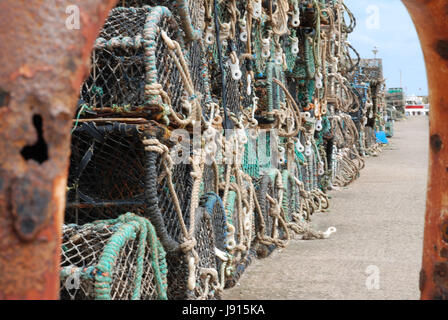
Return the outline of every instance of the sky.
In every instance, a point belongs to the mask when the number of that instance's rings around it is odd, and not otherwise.
[[[400,70],[402,73],[402,85],[405,89],[406,94],[427,95],[428,91],[426,73],[423,56],[416,31],[412,21],[405,7],[400,0],[345,0],[344,2],[357,19],[357,25],[353,33],[349,35],[349,41],[360,54],[362,58],[373,58],[374,54],[372,51],[376,45],[378,48],[377,58],[383,58],[384,77],[386,78],[386,84],[388,88],[400,87]]]

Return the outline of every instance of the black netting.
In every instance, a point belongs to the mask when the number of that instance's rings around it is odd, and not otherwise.
[[[240,96],[241,98],[240,90],[240,86],[239,81],[234,80],[231,75],[230,67],[226,67],[225,70],[226,76],[225,91],[223,94],[226,98],[226,105],[227,109],[238,117],[241,112],[241,105]]]
[[[187,295],[188,266],[183,255],[179,255],[178,253],[170,253],[167,255],[168,273],[168,289],[167,293],[168,299],[173,300],[184,300],[188,298]]]
[[[271,237],[273,234],[274,222],[272,217],[269,213],[271,208],[271,205],[266,196],[268,193],[272,198],[277,199],[277,192],[270,177],[266,175],[260,178],[257,184],[257,198],[260,205],[265,226],[265,235]],[[272,253],[272,248],[268,248],[262,244],[258,249],[258,257],[266,257],[271,251]],[[257,228],[257,230],[261,230],[261,220],[257,214],[255,221]]]
[[[210,96],[210,88],[209,81],[210,81],[207,63],[206,62],[206,55],[204,51],[200,42],[194,41],[189,45],[188,54],[190,65],[190,69],[192,81],[195,89],[198,93],[202,95],[201,104],[204,106]]]
[[[291,222],[293,219],[293,213],[298,212],[297,210],[297,206],[299,191],[295,182],[293,178],[289,178],[285,180],[287,185],[285,187],[287,191],[284,195],[286,198],[284,202],[287,204],[283,206],[284,211],[285,209],[285,214],[286,222]]]
[[[188,278],[188,266],[185,260],[185,256],[173,253],[168,255],[167,259],[168,265],[168,298],[178,300],[191,299],[195,300],[201,297],[205,290],[204,279],[201,275],[201,268],[212,268],[216,270],[216,257],[214,251],[214,238],[213,229],[210,216],[205,211],[203,208],[199,208],[196,212],[195,217],[195,227],[194,236],[197,242],[196,251],[199,257],[199,263],[196,267],[196,287],[194,291],[190,291],[187,286]],[[207,298],[218,298],[212,291]]]
[[[257,256],[257,252],[255,248],[250,248],[248,252],[236,266],[232,277],[227,279],[225,286],[226,289],[234,287],[238,282],[238,281],[252,262]]]
[[[216,184],[217,182],[215,178],[215,170],[212,165],[206,165],[204,166],[203,179],[203,189],[202,194],[206,194],[211,192],[215,192],[217,187]]]
[[[189,292],[187,289],[188,271],[188,267],[185,261],[185,257],[180,251],[172,251],[167,255],[168,271],[168,295],[169,299],[189,299],[198,298],[202,290],[200,284],[197,288],[198,292]],[[182,231],[178,216],[174,206],[173,198],[168,188],[167,178],[161,180],[157,187],[158,206],[161,213],[166,231],[170,238],[179,243],[184,242],[184,235]],[[196,249],[200,257],[199,267],[216,268],[213,239],[213,229],[210,221],[200,208],[196,213],[195,237],[198,243]],[[185,223],[188,229],[190,225],[190,210],[193,182],[191,175],[192,166],[185,164],[177,164],[173,170],[173,180]],[[157,177],[162,177],[163,170],[159,157],[156,166]],[[200,279],[199,274],[196,279]]]
[[[128,9],[118,8],[111,11],[101,31],[100,30],[99,38],[103,38],[107,40],[117,37],[135,37],[143,34],[144,26],[148,12],[147,8],[140,8]]]
[[[192,169],[190,165],[184,164],[179,164],[174,167],[173,174],[173,181],[183,215],[183,218],[188,229],[190,222],[190,207],[192,194],[193,180],[190,173]],[[181,242],[183,236],[179,221],[178,215],[175,208],[171,194],[168,188],[167,180],[165,178],[158,186],[157,192],[159,205],[165,224],[168,234],[176,241]],[[162,167],[159,159],[158,175],[156,176],[160,177],[162,172]]]
[[[81,100],[89,106],[96,108],[109,108],[130,106],[142,106],[145,102],[145,79],[144,50],[143,46],[137,47],[130,45],[124,46],[96,48],[92,55],[92,66],[89,78],[84,83],[81,90]],[[143,9],[120,9],[112,10],[101,32],[99,37],[109,41],[114,38],[122,39],[126,37],[134,38],[143,35],[143,29],[147,15],[147,10]]]
[[[214,232],[215,244],[218,249],[225,252],[227,246],[226,239],[227,228],[225,212],[221,202],[215,201],[214,205],[212,209],[211,216]]]
[[[205,278],[201,277],[202,269],[208,269],[213,268],[217,271],[216,258],[214,250],[215,246],[213,228],[211,218],[202,207],[197,211],[197,215],[195,221],[195,238],[197,242],[197,251],[199,258],[199,263],[196,269],[196,287],[194,291],[189,291],[187,296],[191,299],[198,299],[204,292]],[[208,298],[220,298],[212,292],[210,292]],[[209,288],[211,285],[213,280],[210,280]]]
[[[192,25],[195,29],[199,29],[204,23],[204,14],[205,16],[204,1],[202,0],[119,0],[117,4],[118,7],[132,7],[137,8],[145,6],[149,6],[153,7],[158,6],[162,6],[167,7],[170,11],[174,13],[176,19],[179,25],[182,25],[181,17],[178,10],[180,6],[187,5],[189,12],[189,18],[191,21]]]
[[[82,224],[100,219],[109,219],[117,217],[125,212],[142,212],[145,208],[144,196],[145,188],[145,153],[141,138],[137,130],[137,126],[120,124],[101,126],[97,126],[92,123],[85,123],[76,129],[72,137],[72,151],[68,183],[67,204],[65,219],[66,223]]]
[[[149,0],[118,0],[117,5],[117,7],[142,7],[147,5],[152,6],[160,5],[164,5],[164,2],[168,4],[169,3],[174,1]]]
[[[169,55],[169,50],[165,44],[159,33],[158,36],[156,48],[156,62],[158,81],[169,96],[170,97],[172,106],[175,111],[179,113],[182,111],[182,99],[185,95],[184,85],[178,69],[173,58]],[[169,32],[166,32],[170,38],[175,40],[177,31],[167,27],[168,19],[164,19],[164,23],[162,23],[161,29]]]

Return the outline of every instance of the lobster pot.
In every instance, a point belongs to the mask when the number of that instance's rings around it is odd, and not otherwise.
[[[287,170],[282,171],[282,177],[284,190],[282,206],[285,214],[285,218],[287,223],[292,222],[294,218],[294,214],[300,211],[300,193],[298,188],[293,178]]]
[[[225,81],[224,90],[222,94],[225,95],[226,103],[226,108],[233,114],[237,117],[239,117],[241,112],[241,105],[240,82],[237,80],[233,80],[230,67],[225,67]]]
[[[87,117],[104,116],[111,116],[136,114],[140,116],[150,116],[154,117],[161,112],[161,105],[162,101],[158,93],[151,86],[159,84],[170,98],[173,109],[182,116],[182,98],[185,93],[180,73],[161,35],[163,30],[170,39],[177,41],[182,45],[182,40],[178,26],[170,11],[162,6],[153,8],[146,6],[142,8],[127,8],[119,7],[112,10],[95,44],[95,48],[92,57],[92,66],[90,74],[81,89],[80,103],[88,110]],[[85,113],[80,114],[85,117]]]
[[[97,125],[89,121],[76,128],[72,136],[71,154],[65,219],[66,223],[84,224],[95,220],[116,218],[124,212],[133,212],[145,216],[147,209],[145,199],[146,183],[145,178],[146,155],[142,141],[143,135],[138,126],[120,123]]]
[[[216,248],[224,252],[228,249],[227,237],[228,231],[227,223],[228,221],[224,207],[221,198],[216,194],[212,192],[205,194],[201,199],[201,207],[204,207],[211,218],[213,229],[214,236],[214,240]],[[221,261],[217,258],[217,262],[220,266]]]
[[[195,41],[190,43],[187,47],[187,58],[190,63],[191,75],[192,81],[195,89],[197,93],[201,94],[201,105],[205,106],[212,101],[210,89],[210,78],[208,66],[206,59],[206,55],[204,51],[200,42]],[[205,116],[209,116],[207,108],[204,108],[204,112]]]
[[[174,16],[179,26],[190,25],[192,29],[197,30],[204,24],[205,10],[203,1],[199,0],[122,0],[118,2],[117,6],[122,7],[131,7],[140,8],[146,6],[153,6],[151,7],[162,6],[168,8],[171,12],[175,13]],[[208,74],[206,56],[199,41],[193,41],[185,45],[185,53],[187,56],[191,66],[191,74],[194,86],[197,91],[202,94],[203,99],[206,101],[210,98]]]
[[[218,166],[215,168],[213,164],[209,165],[205,164],[207,165],[204,165],[203,178],[201,186],[201,196],[203,196],[209,193],[213,193],[217,192],[218,186],[218,181],[216,181],[216,177],[218,173],[214,171],[219,170]]]
[[[199,263],[196,269],[196,286],[194,290],[187,290],[187,298],[192,300],[201,299],[218,299],[220,298],[218,293],[214,292],[212,285],[218,283],[209,277],[208,281],[211,283],[208,286],[209,293],[205,296],[204,289],[205,283],[204,271],[208,269],[213,269],[218,272],[217,262],[215,252],[215,237],[212,219],[203,207],[196,211],[194,230],[194,236],[197,242],[197,248],[196,248],[199,258]]]
[[[204,15],[205,11],[204,6],[204,1],[200,0],[119,0],[116,7],[131,7],[158,6],[162,6],[166,7],[176,15],[176,19],[181,23],[183,19],[190,21],[191,18],[192,27],[198,29],[204,20]],[[187,10],[186,12],[187,16],[184,16],[178,11],[183,10]]]
[[[241,55],[246,52],[246,42],[241,40],[242,34],[246,29],[241,29],[241,22],[237,20],[235,27],[235,37],[229,38],[225,38],[221,35],[221,57],[219,56],[219,49],[217,43],[217,39],[213,39],[213,43],[207,44],[208,61],[211,61],[210,66],[211,77],[214,81],[211,90],[214,96],[220,97],[222,106],[226,108],[227,112],[239,118],[241,114],[242,108],[246,108],[253,105],[252,99],[254,96],[253,83],[250,85],[251,89],[250,95],[247,89],[249,85],[247,79],[248,72],[246,60],[240,60],[238,64],[235,58],[241,58]],[[221,3],[218,8],[218,20],[221,22],[232,20],[232,16],[228,8],[228,3]],[[245,6],[242,7],[240,1],[236,2],[241,18],[245,15]],[[212,27],[214,28],[215,13],[212,9]],[[220,62],[220,58],[222,59],[223,65],[223,70],[221,70]],[[232,69],[231,64],[237,65],[237,69]]]
[[[142,216],[150,218],[162,240],[169,244],[168,238],[178,242],[182,238],[179,218],[175,210],[173,199],[168,186],[161,155],[154,152],[145,151],[144,138],[155,138],[149,134],[148,124],[135,125],[114,122],[110,124],[98,125],[92,122],[86,122],[75,129],[72,138],[72,151],[67,198],[66,223],[82,224],[101,219],[111,219],[116,218],[123,212],[134,212]],[[187,225],[189,225],[189,212],[193,180],[191,176],[191,165],[181,163],[174,166],[172,171],[176,194]]]
[[[365,146],[367,149],[372,147],[373,146],[377,143],[375,132],[373,128],[369,126],[366,126],[364,130],[365,134]]]
[[[264,175],[257,179],[255,186],[257,194],[256,194],[260,207],[262,215],[262,218],[257,215],[255,221],[256,230],[262,230],[262,224],[264,223],[265,228],[264,235],[271,237],[274,231],[274,219],[269,213],[271,209],[271,204],[268,200],[266,195],[269,194],[272,198],[277,199],[278,192],[274,185],[273,181],[269,175]],[[275,249],[275,245],[266,246],[261,244],[257,246],[257,253],[258,257],[264,258],[270,255]]]
[[[185,254],[180,251],[172,251],[167,255],[168,271],[168,291],[167,295],[170,300],[184,300],[215,299],[220,297],[211,289],[212,281],[210,281],[206,288],[205,279],[203,276],[203,270],[208,269],[212,269],[217,270],[217,262],[214,250],[214,237],[215,237],[210,215],[201,207],[195,214],[194,237],[197,242],[195,249],[199,258],[198,264],[195,269],[195,287],[192,291],[188,286],[189,276],[190,276]],[[209,290],[208,294],[204,296],[206,290]]]
[[[229,230],[227,225],[229,221],[221,199],[216,193],[207,193],[202,199],[202,206],[205,207],[206,211],[211,217],[216,248],[223,252],[228,252],[229,248],[228,238],[227,238]],[[233,265],[234,271],[232,275],[227,275],[225,278],[225,288],[234,287],[236,283],[252,260],[256,255],[256,251],[252,248],[243,256],[240,261],[236,261],[236,265]],[[224,267],[223,262],[220,258],[216,257],[216,262],[217,270],[220,271]],[[253,235],[255,235],[255,230],[253,230]],[[254,226],[253,222],[251,226]]]
[[[81,91],[81,100],[91,108],[117,108],[143,106],[145,102],[145,75],[144,48],[143,33],[146,19],[150,9],[146,8],[133,9],[117,8],[112,10],[97,40],[92,56],[92,65],[90,75],[83,85]]]
[[[138,299],[147,300],[166,299],[166,268],[165,253],[161,245],[158,241],[154,230],[148,220],[128,214],[114,221],[101,221],[93,224],[77,225],[64,225],[63,228],[60,295],[62,299],[83,300],[99,299],[104,300],[134,300]]]
[[[225,99],[225,107],[228,113],[230,113],[239,118],[241,111],[241,102],[240,83],[244,80],[235,80],[231,75],[232,70],[228,64],[231,60],[230,57],[223,56],[224,79],[223,79],[221,70],[219,67],[219,63],[214,63],[211,67],[210,73],[213,80],[210,90],[213,95],[221,98],[221,104],[224,104]],[[209,59],[215,61],[219,61],[219,59],[216,46],[209,46],[208,55],[209,53]],[[222,53],[224,56],[224,48]]]
[[[249,217],[250,226],[250,230],[246,229],[246,224],[245,226],[246,218],[244,212],[249,209],[243,204],[243,212],[239,211],[238,198],[238,194],[234,191],[229,191],[226,210],[227,214],[227,224],[234,226],[234,240],[236,245],[242,244],[249,245],[248,250],[237,256],[240,258],[234,257],[233,264],[234,271],[232,275],[228,276],[226,280],[226,289],[235,286],[237,282],[251,262],[253,257],[256,256],[256,251],[252,248],[254,244],[255,246],[256,231],[255,217],[253,215]],[[244,187],[247,191],[250,187],[247,182],[243,182],[243,189]]]
[[[169,186],[169,181],[160,155],[153,152],[148,152],[147,173],[147,179],[148,195],[147,200],[149,216],[156,227],[157,233],[167,251],[168,275],[168,299],[209,299],[216,296],[212,290],[207,296],[203,296],[205,289],[201,272],[202,268],[216,269],[216,261],[214,249],[214,237],[212,224],[210,216],[206,214],[203,208],[198,208],[195,212],[195,216],[191,218],[190,213],[191,200],[193,196],[192,191],[194,181],[191,175],[192,170],[191,165],[182,163],[175,165],[172,171],[172,181],[185,226],[188,231],[193,222],[194,237],[197,242],[195,249],[199,257],[199,265],[195,268],[197,285],[193,291],[188,288],[189,271],[185,253],[180,250],[180,245],[185,239],[181,224]]]

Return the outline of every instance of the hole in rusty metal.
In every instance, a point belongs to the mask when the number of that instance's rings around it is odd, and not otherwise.
[[[31,219],[26,219],[21,222],[21,229],[22,233],[26,234],[27,235],[32,234],[35,229],[36,225],[35,222]]]
[[[439,135],[437,134],[433,134],[430,139],[430,143],[432,148],[435,152],[439,152],[442,148],[443,143]]]
[[[10,93],[0,88],[0,108],[8,106],[10,101]]]
[[[442,240],[446,243],[448,243],[448,221],[444,221],[446,222],[443,222],[441,226],[442,236]]]
[[[446,40],[440,40],[437,42],[436,49],[439,54],[443,59],[448,60],[448,41]]]
[[[43,136],[43,120],[41,116],[37,114],[33,116],[33,123],[37,133],[38,137],[38,141],[33,145],[24,147],[21,152],[22,155],[25,160],[34,160],[41,164],[48,160],[48,147],[46,142]]]

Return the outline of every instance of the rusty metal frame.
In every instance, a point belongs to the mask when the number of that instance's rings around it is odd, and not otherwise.
[[[0,299],[57,299],[59,290],[59,276],[61,227],[63,217],[70,150],[70,131],[79,93],[80,85],[89,72],[90,56],[94,41],[109,12],[117,0],[73,0],[69,2],[62,0],[6,0],[0,2],[0,289]],[[80,29],[67,27],[66,23],[72,16],[75,20],[79,11]],[[74,11],[67,10],[68,5],[75,5]]]
[[[430,139],[429,176],[427,194],[425,229],[423,248],[423,260],[420,275],[421,299],[448,299],[448,114],[447,109],[448,97],[447,93],[448,83],[448,2],[444,0],[403,0],[415,24],[420,40],[425,59],[430,90]]]

